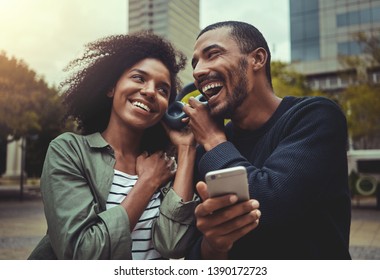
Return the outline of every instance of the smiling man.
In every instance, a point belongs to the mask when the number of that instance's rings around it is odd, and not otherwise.
[[[339,107],[333,102],[325,98],[317,97],[298,98],[290,96],[281,99],[275,95],[271,82],[270,51],[263,36],[254,26],[241,22],[230,21],[213,24],[202,30],[196,41],[192,62],[195,84],[208,100],[208,107],[194,99],[190,99],[184,110],[189,117],[189,124],[200,146],[198,161],[199,178],[203,180],[206,172],[234,166],[243,166],[247,169],[250,195],[252,200],[236,204],[236,197],[232,195],[214,198],[208,198],[206,183],[200,182],[196,185],[203,202],[195,210],[198,229],[203,235],[188,257],[192,258],[267,259],[349,259],[350,201],[347,177],[346,143],[347,139],[346,119]],[[225,127],[221,125],[226,117],[232,120]],[[257,200],[260,204],[260,211],[255,210],[258,206]]]

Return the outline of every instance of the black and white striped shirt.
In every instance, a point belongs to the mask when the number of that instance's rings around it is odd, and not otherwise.
[[[153,248],[152,237],[152,225],[154,220],[158,217],[160,204],[161,204],[160,191],[157,191],[152,197],[131,234],[132,242],[132,259],[140,260],[147,259],[162,259],[161,255]],[[136,175],[130,175],[115,169],[113,181],[106,204],[107,209],[111,208],[121,203],[131,190],[139,177]]]

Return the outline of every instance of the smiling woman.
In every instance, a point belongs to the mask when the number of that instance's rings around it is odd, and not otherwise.
[[[108,37],[88,44],[83,57],[74,60],[67,66],[66,71],[80,69],[61,84],[65,94],[65,99],[64,101],[68,108],[67,117],[73,117],[78,120],[79,128],[86,133],[91,133],[104,130],[108,124],[108,120],[111,110],[112,102],[108,95],[114,90],[120,78],[124,78],[127,69],[132,70],[136,64],[145,58],[157,59],[166,67],[170,74],[166,81],[165,90],[169,91],[168,99],[170,103],[174,101],[179,84],[176,73],[185,66],[185,57],[171,47],[161,51],[161,44],[165,43],[162,38],[144,33],[137,36],[127,36],[121,35]],[[180,59],[177,65],[176,56]],[[141,47],[136,49],[136,45]],[[91,99],[87,98],[91,95]]]
[[[84,56],[69,63],[68,69],[80,69],[62,83],[64,102],[67,108],[66,118],[75,118],[82,134],[66,133],[53,140],[47,153],[41,180],[41,192],[43,196],[48,229],[48,233],[30,256],[31,259],[51,258],[66,259],[155,259],[183,257],[192,242],[192,237],[195,231],[193,224],[193,213],[196,203],[193,192],[192,179],[195,150],[195,140],[190,132],[165,130],[160,122],[170,103],[174,100],[179,84],[177,74],[184,66],[185,60],[182,54],[176,51],[168,41],[150,33],[145,32],[128,35],[110,36],[88,44]],[[178,164],[166,152],[174,146],[177,153]]]
[[[109,131],[114,129],[118,126],[121,126],[117,129],[123,129],[125,122],[139,130],[143,130],[150,127],[153,123],[157,123],[162,117],[162,113],[167,110],[171,86],[169,71],[162,62],[156,59],[147,58],[136,64],[130,69],[126,70],[120,78],[116,85],[106,96],[114,98],[108,127],[103,134],[107,137],[111,137],[112,133],[108,136]]]

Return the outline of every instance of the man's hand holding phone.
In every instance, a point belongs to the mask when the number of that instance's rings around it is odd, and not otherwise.
[[[197,183],[197,191],[203,201],[196,207],[195,212],[197,227],[203,234],[203,238],[201,248],[203,259],[228,259],[228,252],[236,241],[257,227],[261,213],[259,209],[259,201],[252,199],[239,201],[238,197],[233,190],[227,191],[228,194],[210,197],[207,184],[201,181]]]

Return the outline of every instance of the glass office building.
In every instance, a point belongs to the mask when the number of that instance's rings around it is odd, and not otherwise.
[[[380,28],[380,0],[290,0],[291,62],[295,69],[306,75],[311,86],[315,88],[334,91],[345,87],[351,81],[340,78],[337,72],[343,69],[338,60],[339,55],[356,55],[362,53],[361,46],[353,38],[353,34],[358,33],[360,31],[370,33],[379,32]],[[374,82],[380,82],[380,71],[375,70],[370,76]]]
[[[180,73],[180,77],[184,84],[185,85],[193,81],[192,72],[190,61],[192,56],[195,39],[200,30],[199,25],[199,0],[141,0],[129,0],[129,14],[128,27],[129,33],[142,30],[150,30],[159,35],[163,36],[169,40],[188,57],[188,62],[185,70]]]

